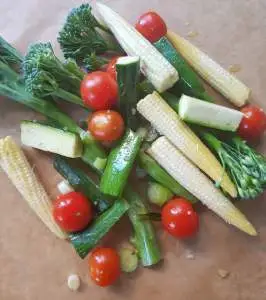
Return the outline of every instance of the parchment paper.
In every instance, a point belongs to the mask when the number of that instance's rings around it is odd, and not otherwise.
[[[126,299],[205,300],[266,300],[266,208],[265,197],[252,201],[242,202],[237,204],[260,232],[259,238],[251,238],[229,226],[209,211],[200,206],[200,233],[196,239],[184,242],[178,241],[164,234],[158,229],[164,257],[163,263],[153,269],[139,268],[136,273],[122,276],[119,282],[111,288],[98,288],[90,282],[87,273],[87,260],[81,261],[67,242],[58,241],[34,215],[4,174],[0,173],[0,300],[57,300],[84,299],[118,300]],[[266,51],[266,0],[166,0],[162,1],[154,0],[144,1],[114,0],[107,3],[133,23],[141,13],[151,9],[157,10],[167,21],[169,27],[185,36],[192,30],[200,33],[191,40],[227,68],[232,64],[241,64],[241,71],[236,75],[253,89],[253,101],[259,104],[266,109],[265,97],[266,69],[265,55]],[[55,41],[58,31],[70,8],[79,5],[81,1],[61,0],[0,0],[0,33],[24,53],[29,43],[36,41],[52,41],[58,51]],[[19,120],[38,118],[37,114],[24,107],[1,98],[0,103],[0,137],[12,135],[19,141]],[[60,178],[53,169],[49,155],[33,150],[27,150],[27,154],[45,185],[52,198],[57,194],[56,185]],[[102,241],[106,245],[116,246],[129,236],[129,227],[126,219],[119,225]],[[80,275],[83,283],[81,291],[75,294],[69,291],[66,284],[67,275],[74,272]],[[229,276],[223,280],[218,274],[219,269],[229,270]],[[214,94],[220,102],[221,97]],[[74,114],[80,115],[77,109]],[[260,148],[266,151],[265,145]]]

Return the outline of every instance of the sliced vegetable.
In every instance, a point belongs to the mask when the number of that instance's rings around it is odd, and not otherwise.
[[[161,38],[166,35],[167,31],[167,27],[163,19],[155,12],[148,12],[142,15],[141,15],[136,24],[135,27],[144,37],[152,43],[157,41]]]
[[[148,186],[148,198],[150,202],[159,206],[162,206],[169,200],[173,197],[173,193],[171,191],[160,184],[154,182],[150,182]]]
[[[84,229],[92,221],[93,215],[92,206],[90,200],[86,198],[82,193],[72,191],[66,194],[60,195],[53,203],[53,215],[56,222],[62,229],[68,232],[76,232]]]
[[[197,199],[191,194],[181,185],[162,168],[157,162],[143,151],[140,151],[138,159],[141,166],[152,178],[163,186],[170,190],[174,195],[183,197],[187,199],[191,202],[193,203],[197,202]]]
[[[68,182],[73,188],[76,191],[83,193],[87,198],[91,199],[98,212],[101,213],[107,209],[113,204],[113,200],[107,196],[102,194],[99,190],[98,186],[84,171],[76,167],[72,166],[69,161],[63,157],[56,155],[54,159],[54,167]]]
[[[74,190],[67,180],[62,180],[62,181],[58,183],[57,187],[58,189],[61,194],[66,194],[70,192],[74,191]]]
[[[110,110],[105,110],[101,111],[98,111],[94,113],[89,117],[88,124],[88,128],[90,132],[94,137],[97,140],[104,142],[112,142],[117,140],[120,139],[124,132],[124,121],[122,117],[118,112]]]
[[[78,291],[78,288],[79,290],[81,284],[79,276],[76,274],[72,274],[68,276],[68,278],[67,283],[70,290],[76,292],[74,291]]]
[[[57,123],[62,127],[73,133],[77,133],[80,137],[84,145],[82,160],[87,163],[95,169],[99,171],[97,163],[99,159],[106,162],[106,155],[103,150],[96,142],[89,133],[80,128],[69,116],[64,113],[55,105],[53,101],[45,101],[36,97],[32,96],[32,94],[26,91],[25,87],[22,83],[21,78],[18,73],[14,72],[9,66],[0,62],[0,74],[1,78],[0,89],[0,95],[4,96],[15,101],[25,105],[38,112],[46,116]],[[106,165],[102,162],[101,166],[103,169]]]
[[[216,135],[206,132],[201,132],[201,136],[206,142],[217,154],[226,171],[230,174],[237,188],[239,197],[243,199],[250,199],[254,198],[263,193],[264,187],[266,180],[266,159],[258,154],[253,149],[248,146],[238,137],[233,138],[227,142],[223,142],[214,136]]]
[[[117,280],[120,275],[121,271],[120,266],[120,259],[118,254],[115,249],[109,248],[96,248],[91,254],[89,258],[89,266],[90,276],[93,281],[99,286],[104,287],[111,285]]]
[[[75,233],[70,235],[70,239],[77,252],[81,258],[85,258],[87,255],[98,243],[113,226],[114,224],[118,222],[128,209],[128,203],[122,199],[117,199],[111,207],[102,214],[85,230],[79,233]]]
[[[53,219],[52,212],[52,204],[43,186],[37,178],[33,170],[21,149],[15,142],[12,137],[8,136],[7,137],[0,139],[0,165],[11,181],[20,193],[24,199],[36,214],[51,231],[58,237],[62,239],[66,239],[67,235],[63,232]]]
[[[170,63],[151,45],[149,41],[144,38],[134,27],[129,24],[120,16],[115,12],[105,5],[101,3],[96,4],[99,13],[103,20],[108,26],[115,36],[122,47],[128,55],[135,56],[139,56],[141,60],[141,70],[143,73],[159,92],[163,92],[174,85],[178,79],[178,73]]]
[[[245,107],[240,111],[244,114],[244,116],[240,124],[240,126],[238,130],[238,134],[244,139],[248,141],[252,142],[256,141],[261,138],[266,130],[266,115],[262,108],[253,105],[249,105]]]
[[[185,238],[190,237],[196,234],[199,228],[199,221],[198,214],[194,210],[190,202],[185,199],[181,198],[173,198],[163,207],[161,215],[162,223],[163,227],[168,233],[177,238]]]
[[[80,90],[81,96],[86,107],[96,110],[103,110],[110,109],[116,103],[118,96],[118,90],[116,81],[111,77],[108,73],[100,71],[95,71],[85,76],[81,83]]]
[[[184,93],[184,94],[194,96],[201,99],[205,100],[212,103],[212,100],[205,89],[203,84],[198,76],[182,56],[179,52],[177,52],[173,45],[169,41],[166,36],[161,38],[161,39],[154,43],[154,45],[157,49],[175,68],[178,72],[180,78],[175,87],[175,91],[178,89]]]
[[[138,95],[137,86],[139,82],[140,74],[140,61],[139,57],[126,56],[128,57],[122,57],[118,59],[116,64],[117,76],[117,80],[119,88],[119,109],[125,121],[127,126],[133,130],[137,129],[139,125],[138,119],[136,113],[136,106],[138,99]]]
[[[125,186],[127,182],[128,177],[133,166],[134,162],[139,150],[142,140],[138,135],[131,130],[127,130],[127,131],[123,139],[118,146],[112,149],[111,153],[109,155],[106,168],[105,169],[102,178],[101,177],[100,190],[105,194],[110,195],[116,197],[121,195]]]
[[[24,145],[46,151],[59,154],[68,157],[73,158],[82,156],[83,148],[82,143],[78,135],[60,129],[45,125],[39,123],[34,121],[22,121],[21,124],[21,140]]]
[[[150,220],[145,220],[141,219],[141,215],[149,213],[145,205],[139,195],[132,190],[128,185],[124,192],[124,197],[128,200],[129,206],[128,215],[133,226],[134,231],[134,235],[136,243],[135,244],[143,266],[151,266],[157,264],[161,259],[161,254],[156,237],[154,228]]]
[[[258,235],[255,229],[252,225],[246,218],[214,185],[199,169],[164,137],[162,137],[155,141],[152,145],[148,152],[162,167],[196,197],[206,206],[230,224],[231,224],[250,235]]]
[[[119,252],[121,269],[124,272],[129,273],[133,272],[137,269],[138,265],[138,257],[136,252],[135,249],[134,249],[127,247],[122,247]]]
[[[112,77],[113,78],[116,80],[117,78],[116,66],[117,60],[121,57],[119,56],[112,58],[109,62],[106,68],[106,72],[110,74]]]
[[[155,92],[152,94],[147,96],[137,104],[138,111],[162,134],[169,138],[172,143],[181,150],[183,154],[187,156],[192,162],[202,170],[223,188],[227,192],[233,197],[236,197],[237,193],[236,188],[228,176],[219,162],[211,152],[194,133],[159,95],[159,94]]]
[[[251,91],[248,87],[234,76],[209,57],[199,49],[186,40],[180,36],[168,30],[167,36],[170,41],[174,46],[177,50],[200,75],[212,86],[228,99],[235,105],[239,107],[243,106],[248,100],[250,95]]]
[[[237,110],[232,109],[219,105],[214,104],[184,95],[183,94],[179,102],[179,108],[178,112],[181,119],[187,122],[218,129],[228,131],[236,131],[243,117],[243,113],[242,113]]]

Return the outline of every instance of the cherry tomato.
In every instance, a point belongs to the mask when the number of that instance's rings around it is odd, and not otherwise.
[[[117,61],[120,57],[118,56],[116,57],[115,57],[112,59],[110,61],[107,66],[106,71],[112,78],[116,80],[117,73],[116,72],[116,65]]]
[[[238,129],[238,134],[244,139],[252,142],[257,140],[262,136],[266,129],[266,115],[262,109],[256,106],[250,105],[248,105],[241,110],[244,115]]]
[[[92,205],[90,201],[82,194],[78,192],[71,192],[58,196],[58,197],[53,204],[53,215],[55,220],[60,227],[64,230],[68,232],[74,232],[79,231],[85,228],[89,224],[92,219],[93,213]]]
[[[82,81],[80,89],[81,96],[85,105],[90,108],[96,110],[110,109],[116,102],[118,97],[118,88],[117,83],[108,73],[100,71],[96,71],[86,75]]]
[[[88,121],[88,129],[90,132],[97,140],[105,142],[111,142],[119,139],[122,135],[124,131],[124,122],[122,117],[118,112],[110,110],[106,110],[104,111],[100,111],[93,113],[90,117]]]
[[[96,248],[91,254],[89,258],[89,270],[91,278],[98,286],[105,287],[111,285],[117,280],[120,275],[121,271],[120,266],[120,259],[118,253],[114,249],[110,248]]]
[[[161,38],[166,35],[167,31],[167,27],[164,21],[157,13],[153,12],[148,12],[140,16],[135,26],[136,29],[147,39],[152,43],[157,41]]]
[[[168,201],[164,207],[163,207],[161,216],[164,229],[170,234],[178,238],[184,238],[189,237],[195,234],[198,230],[199,225],[199,221],[197,213],[193,209],[192,205],[188,200],[181,198],[173,198],[172,200]]]

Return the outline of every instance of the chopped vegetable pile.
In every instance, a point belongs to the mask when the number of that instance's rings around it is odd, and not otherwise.
[[[114,284],[122,272],[134,272],[139,265],[146,267],[158,264],[163,258],[153,221],[160,223],[166,232],[178,239],[183,239],[195,236],[200,229],[200,215],[193,203],[200,202],[229,224],[252,236],[257,236],[257,231],[229,197],[241,200],[254,199],[263,193],[266,186],[266,159],[251,146],[252,142],[260,140],[266,129],[266,115],[261,108],[248,104],[250,89],[200,50],[180,36],[168,30],[165,21],[155,12],[147,12],[140,17],[134,27],[105,4],[95,3],[100,19],[96,18],[90,4],[83,4],[71,11],[58,35],[58,41],[66,60],[61,60],[55,54],[50,42],[30,44],[25,57],[0,36],[0,95],[31,108],[45,117],[43,121],[21,120],[21,143],[25,146],[49,152],[54,154],[53,167],[65,179],[57,185],[60,193],[55,201],[51,201],[23,153],[12,137],[0,138],[0,166],[32,209],[49,229],[59,238],[69,240],[82,260],[90,253],[88,262],[90,277],[95,284],[103,287]],[[102,239],[122,217],[128,218],[132,226],[132,233],[125,246],[118,249],[97,246]],[[90,112],[85,123],[85,129],[58,107],[62,101],[67,101]],[[214,103],[215,99],[208,94],[200,77],[204,79],[241,110],[228,108]],[[139,180],[147,181],[147,202],[131,187],[131,179],[137,172],[143,174]],[[80,287],[80,279],[76,274],[68,277],[68,287],[75,292]]]

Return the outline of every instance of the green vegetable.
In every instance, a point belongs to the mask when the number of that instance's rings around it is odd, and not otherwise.
[[[214,128],[226,131],[236,131],[243,117],[243,113],[237,110],[232,109],[219,105],[218,105],[184,95],[183,94],[179,102],[179,115],[184,121],[198,125]]]
[[[85,258],[89,252],[89,251],[93,249],[97,244],[106,234],[113,226],[114,224],[118,222],[128,209],[128,205],[126,201],[122,199],[117,199],[111,207],[97,218],[88,228],[81,232],[72,234],[70,236],[70,240],[74,247],[77,252],[81,258]]]
[[[76,167],[73,167],[69,161],[61,156],[56,155],[54,159],[54,167],[69,183],[74,189],[76,191],[82,192],[87,198],[91,200],[97,209],[98,212],[101,213],[110,207],[113,203],[113,199],[101,193],[97,184],[82,170]]]
[[[157,164],[158,163],[143,151],[140,151],[138,159],[139,159],[140,166],[157,182],[168,189],[174,194],[178,196],[181,196],[194,203],[198,200],[192,195],[184,188],[174,179],[163,169]]]
[[[160,206],[164,205],[167,201],[173,197],[173,193],[171,191],[160,184],[154,182],[150,182],[148,186],[148,198],[150,202],[156,205]]]
[[[136,250],[131,247],[122,247],[119,252],[120,258],[120,262],[122,271],[128,273],[135,271],[138,266],[138,257],[136,251]]]
[[[89,55],[93,53],[98,54],[102,54],[106,52],[111,50],[116,51],[121,48],[117,44],[107,40],[99,33],[99,29],[109,34],[111,32],[97,21],[97,20],[93,15],[91,6],[88,4],[83,4],[76,8],[72,9],[67,18],[65,23],[63,27],[59,33],[58,40],[65,57],[68,58],[72,58],[79,63],[83,63],[84,59],[86,59]]]
[[[258,154],[251,148],[247,145],[238,137],[234,137],[230,139],[228,143],[219,140],[214,134],[202,131],[200,133],[202,137],[209,146],[215,151],[219,158],[226,171],[229,173],[237,188],[240,198],[244,199],[248,199],[255,198],[262,193],[265,185],[266,173],[266,162],[265,158]]]
[[[97,143],[88,132],[80,128],[69,116],[64,113],[57,107],[53,101],[45,101],[39,98],[34,96],[30,93],[26,91],[24,84],[19,74],[10,68],[7,64],[3,63],[0,56],[0,95],[4,96],[25,105],[38,112],[57,122],[61,127],[70,132],[77,133],[80,137],[83,143],[84,147],[82,158],[85,162],[92,166],[94,169],[99,170],[95,164],[99,159],[106,160],[106,155]],[[104,169],[104,164],[101,164],[101,169]]]
[[[107,161],[107,165],[104,171],[103,175],[101,179],[100,188],[103,193],[116,197],[121,195],[126,184],[129,175],[136,157],[138,153],[142,140],[139,136],[131,130],[127,130],[124,136],[119,145],[112,149]]]
[[[79,95],[80,85],[85,73],[81,71],[74,61],[67,61],[65,64],[56,57],[50,43],[37,43],[30,46],[23,62],[23,72],[26,88],[30,92],[35,96],[40,98],[50,96],[54,96],[79,105],[85,107],[82,100]]]
[[[150,266],[158,263],[161,259],[161,255],[159,247],[156,238],[155,232],[152,224],[150,220],[142,220],[140,216],[142,214],[147,214],[148,211],[141,198],[128,186],[125,188],[124,195],[125,199],[127,199],[129,206],[128,215],[133,226],[134,231],[134,235],[136,242],[136,246],[143,266]]]
[[[22,62],[23,58],[23,56],[12,46],[4,39],[0,36],[0,61],[10,66],[18,65]]]
[[[109,60],[103,57],[98,56],[97,57],[95,53],[92,53],[86,57],[83,62],[84,67],[90,72],[95,71],[101,69],[104,65],[108,64]]]
[[[211,102],[213,101],[206,91],[198,76],[197,75],[185,60],[176,50],[166,37],[162,37],[159,41],[155,42],[154,45],[158,51],[162,53],[167,60],[175,67],[179,74],[179,80],[176,85],[181,89],[184,94],[193,96]]]
[[[139,124],[137,114],[136,108],[136,104],[138,100],[138,95],[137,86],[139,82],[140,74],[140,61],[139,57],[126,56],[119,58],[116,64],[117,78],[119,89],[119,108],[122,115],[125,121],[127,126],[133,130],[137,129]]]
[[[59,154],[68,157],[73,158],[82,156],[83,148],[82,143],[78,135],[74,134],[75,133],[65,131],[61,129],[39,123],[35,121],[21,121],[21,141],[24,145],[46,151]]]

